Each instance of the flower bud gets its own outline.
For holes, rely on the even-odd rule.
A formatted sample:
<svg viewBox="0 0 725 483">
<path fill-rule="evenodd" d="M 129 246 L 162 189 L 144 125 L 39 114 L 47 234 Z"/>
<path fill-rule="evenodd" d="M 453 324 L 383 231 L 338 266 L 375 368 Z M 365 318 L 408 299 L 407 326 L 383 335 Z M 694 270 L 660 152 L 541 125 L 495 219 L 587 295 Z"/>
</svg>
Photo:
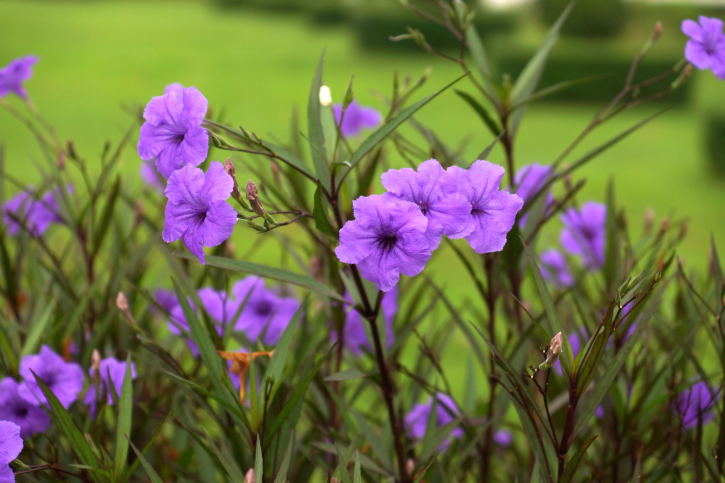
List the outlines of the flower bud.
<svg viewBox="0 0 725 483">
<path fill-rule="evenodd" d="M 330 105 L 332 102 L 331 92 L 328 86 L 324 85 L 320 88 L 319 94 L 319 98 L 321 105 L 326 107 Z"/>
<path fill-rule="evenodd" d="M 654 222 L 654 215 L 655 217 L 654 211 L 652 208 L 648 208 L 645 212 L 643 230 L 645 234 L 649 234 L 651 232 Z"/>
<path fill-rule="evenodd" d="M 244 483 L 256 483 L 256 479 L 255 477 L 254 470 L 253 469 L 249 469 L 244 478 Z"/>
<path fill-rule="evenodd" d="M 260 216 L 264 216 L 265 212 L 264 208 L 258 194 L 257 186 L 255 184 L 252 180 L 248 180 L 246 188 L 246 197 L 250 204 L 252 209 L 256 214 Z"/>
<path fill-rule="evenodd" d="M 338 478 L 332 477 L 330 481 L 330 483 L 339 483 L 339 480 L 336 479 Z"/>
<path fill-rule="evenodd" d="M 680 74 L 671 85 L 671 89 L 676 89 L 690 77 L 693 69 L 691 64 L 688 63 Z"/>
<path fill-rule="evenodd" d="M 101 382 L 101 376 L 100 372 L 101 364 L 101 357 L 99 351 L 95 348 L 92 353 L 91 362 L 91 368 L 92 380 L 94 387 L 98 387 Z"/>
<path fill-rule="evenodd" d="M 558 356 L 562 353 L 562 333 L 558 332 L 551 340 L 546 355 L 546 360 L 538 367 L 541 369 L 549 369 L 558 360 Z"/>
<path fill-rule="evenodd" d="M 123 292 L 119 292 L 116 300 L 116 304 L 117 306 L 120 310 L 125 311 L 129 308 L 127 300 Z"/>
<path fill-rule="evenodd" d="M 227 174 L 231 177 L 233 181 L 233 185 L 232 196 L 236 199 L 241 197 L 241 195 L 235 175 L 235 168 L 230 158 L 228 158 L 224 164 L 224 168 Z"/>
<path fill-rule="evenodd" d="M 406 472 L 408 476 L 412 475 L 415 468 L 415 463 L 413 459 L 409 458 L 406 463 Z"/>
</svg>

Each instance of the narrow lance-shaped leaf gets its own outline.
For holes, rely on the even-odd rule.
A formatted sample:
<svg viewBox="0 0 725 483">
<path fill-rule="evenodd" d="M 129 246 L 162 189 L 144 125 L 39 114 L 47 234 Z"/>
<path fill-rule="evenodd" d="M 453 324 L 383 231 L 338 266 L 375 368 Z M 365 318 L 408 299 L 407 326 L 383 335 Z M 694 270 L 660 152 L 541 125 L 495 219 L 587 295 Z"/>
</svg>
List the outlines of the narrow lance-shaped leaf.
<svg viewBox="0 0 725 483">
<path fill-rule="evenodd" d="M 616 209 L 613 179 L 610 179 L 607 187 L 606 204 L 607 208 L 605 228 L 606 232 L 605 262 L 603 270 L 603 274 L 608 288 L 608 293 L 613 293 L 617 288 L 620 282 L 619 235 L 616 219 Z"/>
<path fill-rule="evenodd" d="M 118 407 L 118 422 L 116 432 L 116 448 L 114 462 L 114 474 L 117 478 L 122 475 L 127 463 L 128 451 L 129 449 L 127 436 L 128 438 L 131 434 L 133 405 L 132 380 L 132 367 L 130 353 L 127 357 L 124 376 L 121 389 L 120 400 Z M 109 385 L 111 380 L 109 378 Z"/>
<path fill-rule="evenodd" d="M 136 454 L 138 458 L 148 475 L 152 483 L 164 483 L 163 481 L 153 468 L 148 462 L 142 453 L 138 449 L 135 445 L 129 441 L 129 443 Z"/>
<path fill-rule="evenodd" d="M 265 278 L 276 280 L 305 288 L 324 296 L 341 301 L 341 302 L 348 303 L 344 298 L 323 284 L 312 278 L 282 269 L 268 266 L 246 261 L 208 255 L 205 258 L 206 265 L 255 275 Z M 182 253 L 176 255 L 181 258 L 192 259 L 196 259 L 193 255 Z"/>
<path fill-rule="evenodd" d="M 310 149 L 314 167 L 318 180 L 327 188 L 330 184 L 330 172 L 329 167 L 323 153 L 325 154 L 323 129 L 321 119 L 321 105 L 319 96 L 322 85 L 322 73 L 325 53 L 323 52 L 320 58 L 310 90 L 308 104 L 308 138 L 311 145 Z"/>
<path fill-rule="evenodd" d="M 492 84 L 492 72 L 485 49 L 472 21 L 467 28 L 465 33 L 471 55 L 477 68 L 481 74 L 486 92 L 491 100 L 499 106 L 502 100 L 497 98 L 497 91 Z"/>
<path fill-rule="evenodd" d="M 576 470 L 580 463 L 586 451 L 593 442 L 597 437 L 599 435 L 595 435 L 585 442 L 582 445 L 576 452 L 569 462 L 566 466 L 562 478 L 562 483 L 570 483 L 575 474 Z"/>
<path fill-rule="evenodd" d="M 331 225 L 325 213 L 323 197 L 323 188 L 318 180 L 317 188 L 314 195 L 314 205 L 313 214 L 316 228 L 326 234 L 333 237 L 338 238 L 338 233 Z"/>
<path fill-rule="evenodd" d="M 259 434 L 257 434 L 256 443 L 256 450 L 254 472 L 255 476 L 255 480 L 258 481 L 263 482 L 263 471 L 264 467 L 263 456 L 260 440 Z"/>
<path fill-rule="evenodd" d="M 501 129 L 494 120 L 484 106 L 479 103 L 473 96 L 466 92 L 456 89 L 455 93 L 470 105 L 478 115 L 493 135 L 497 137 L 501 134 Z"/>
<path fill-rule="evenodd" d="M 202 432 L 206 438 L 211 449 L 222 464 L 231 482 L 236 483 L 244 483 L 244 476 L 236 462 L 227 451 L 221 450 L 219 449 L 211 438 L 202 427 Z"/>
<path fill-rule="evenodd" d="M 290 438 L 289 444 L 286 453 L 276 477 L 273 483 L 284 483 L 287 481 L 287 477 L 291 456 L 294 443 L 294 432 Z"/>
</svg>

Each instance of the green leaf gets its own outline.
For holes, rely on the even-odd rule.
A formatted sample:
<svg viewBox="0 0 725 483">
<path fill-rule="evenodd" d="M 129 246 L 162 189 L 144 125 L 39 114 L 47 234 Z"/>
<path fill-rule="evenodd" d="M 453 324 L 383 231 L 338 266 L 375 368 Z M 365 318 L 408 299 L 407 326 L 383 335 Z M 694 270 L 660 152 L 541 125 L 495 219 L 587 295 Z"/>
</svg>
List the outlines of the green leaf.
<svg viewBox="0 0 725 483">
<path fill-rule="evenodd" d="M 564 81 L 543 89 L 516 103 L 508 108 L 512 111 L 518 108 L 544 98 L 557 92 L 566 89 L 570 87 L 606 77 L 609 75 L 596 75 L 573 80 Z"/>
<path fill-rule="evenodd" d="M 255 479 L 257 481 L 263 482 L 263 472 L 264 468 L 262 448 L 261 447 L 259 435 L 257 434 L 256 448 L 255 465 L 254 469 Z"/>
<path fill-rule="evenodd" d="M 107 199 L 100 218 L 98 228 L 94 237 L 93 254 L 98 254 L 112 220 L 114 217 L 114 209 L 119 193 L 121 180 L 119 175 L 112 187 L 109 195 Z"/>
<path fill-rule="evenodd" d="M 316 190 L 314 196 L 314 207 L 313 212 L 316 228 L 326 234 L 335 238 L 339 237 L 338 232 L 334 229 L 332 227 L 326 216 L 322 194 L 323 190 L 321 183 L 318 181 Z"/>
<path fill-rule="evenodd" d="M 494 136 L 497 137 L 501 134 L 502 130 L 497 124 L 483 105 L 482 105 L 471 95 L 466 92 L 456 89 L 455 93 L 470 105 L 479 116 Z"/>
<path fill-rule="evenodd" d="M 276 477 L 273 483 L 285 483 L 287 476 L 289 466 L 293 447 L 294 439 L 294 432 L 290 438 L 289 444 L 286 453 Z"/>
<path fill-rule="evenodd" d="M 202 432 L 206 438 L 212 451 L 217 457 L 224 467 L 225 470 L 231 481 L 237 483 L 244 483 L 244 476 L 237 464 L 227 451 L 222 451 L 216 446 L 214 442 L 204 429 L 202 428 Z"/>
<path fill-rule="evenodd" d="M 46 330 L 49 320 L 50 322 L 52 312 L 55 307 L 55 297 L 48 305 L 43 313 L 35 321 L 32 325 L 24 343 L 21 353 L 21 357 L 35 353 L 37 349 L 37 346 L 42 336 L 46 334 Z"/>
<path fill-rule="evenodd" d="M 435 454 L 427 464 L 419 473 L 417 477 L 415 478 L 414 483 L 420 483 L 425 476 L 428 470 L 432 464 L 436 461 L 438 454 Z"/>
<path fill-rule="evenodd" d="M 504 135 L 506 131 L 501 131 L 499 135 L 479 154 L 476 160 L 486 160 L 498 142 Z"/>
<path fill-rule="evenodd" d="M 595 435 L 582 444 L 582 445 L 576 452 L 572 457 L 565 469 L 562 479 L 562 483 L 570 483 L 575 474 L 576 470 L 582 459 L 586 451 L 593 442 L 599 435 Z"/>
<path fill-rule="evenodd" d="M 477 68 L 481 74 L 487 93 L 491 100 L 495 99 L 497 91 L 492 84 L 492 72 L 485 49 L 472 21 L 467 28 L 465 33 L 471 55 Z M 501 99 L 496 99 L 496 104 L 501 104 Z"/>
<path fill-rule="evenodd" d="M 212 266 L 234 271 L 242 272 L 257 275 L 266 278 L 288 283 L 299 286 L 333 299 L 347 303 L 344 298 L 323 284 L 312 278 L 282 269 L 267 266 L 251 262 L 214 256 L 205 256 L 206 266 Z M 197 260 L 195 256 L 184 253 L 178 253 L 177 257 L 193 260 Z"/>
<path fill-rule="evenodd" d="M 324 380 L 327 382 L 344 381 L 359 379 L 367 376 L 366 374 L 355 368 L 351 368 L 338 372 L 326 377 Z"/>
<path fill-rule="evenodd" d="M 353 483 L 362 483 L 361 471 L 359 453 L 360 452 L 356 451 L 355 463 L 354 468 L 354 472 Z"/>
<path fill-rule="evenodd" d="M 723 300 L 724 282 L 725 284 L 723 273 L 718 254 L 715 242 L 714 235 L 711 235 L 712 268 L 715 285 L 715 311 L 719 314 L 723 312 Z"/>
<path fill-rule="evenodd" d="M 289 354 L 291 345 L 294 335 L 298 329 L 300 320 L 307 304 L 307 297 L 297 310 L 279 340 L 269 363 L 265 375 L 265 380 L 269 379 L 273 379 L 273 384 L 267 404 L 269 404 L 277 391 L 283 382 L 283 375 L 285 367 Z"/>
<path fill-rule="evenodd" d="M 353 414 L 364 439 L 370 447 L 373 453 L 378 459 L 386 471 L 393 472 L 394 468 L 390 455 L 389 448 L 386 448 L 379 436 L 368 423 L 364 417 L 354 409 L 350 408 L 350 412 Z"/>
<path fill-rule="evenodd" d="M 616 218 L 616 206 L 613 180 L 610 179 L 607 186 L 606 203 L 607 209 L 605 226 L 606 232 L 605 263 L 603 269 L 603 273 L 609 293 L 616 291 L 619 284 L 621 276 L 620 272 L 621 268 L 620 259 L 620 249 L 619 235 Z"/>
<path fill-rule="evenodd" d="M 318 181 L 314 174 L 304 162 L 292 152 L 284 148 L 265 141 L 263 145 L 273 152 L 277 156 L 276 158 L 285 163 L 313 181 Z"/>
<path fill-rule="evenodd" d="M 313 367 L 306 375 L 301 383 L 296 387 L 292 396 L 275 420 L 267 438 L 271 439 L 283 425 L 287 417 L 294 409 L 297 403 L 305 394 L 308 386 L 321 367 L 323 363 L 337 344 L 336 342 L 328 351 L 328 352 L 317 361 Z"/>
<path fill-rule="evenodd" d="M 156 438 L 161 431 L 170 413 L 167 413 L 152 435 L 142 452 L 145 455 L 151 447 Z M 134 474 L 139 465 L 141 460 L 137 458 L 128 469 L 125 473 L 121 481 L 128 481 L 130 477 Z"/>
<path fill-rule="evenodd" d="M 133 405 L 132 368 L 130 354 L 128 354 L 126 363 L 124 377 L 122 384 L 120 399 L 118 407 L 118 422 L 116 430 L 116 448 L 114 462 L 114 476 L 118 479 L 123 472 L 127 464 L 128 452 L 128 438 L 131 434 Z"/>
<path fill-rule="evenodd" d="M 466 73 L 433 94 L 404 109 L 397 115 L 391 119 L 385 124 L 374 132 L 367 138 L 360 145 L 353 153 L 350 160 L 351 167 L 344 171 L 337 186 L 342 186 L 342 181 L 369 152 L 417 111 L 447 89 L 469 74 Z"/>
<path fill-rule="evenodd" d="M 326 160 L 324 157 L 324 137 L 321 119 L 321 105 L 319 96 L 322 85 L 322 74 L 325 52 L 323 51 L 319 61 L 311 87 L 309 95 L 307 117 L 308 115 L 308 139 L 311 145 L 311 154 L 317 178 L 324 186 L 330 186 L 330 171 Z"/>
<path fill-rule="evenodd" d="M 570 440 L 571 442 L 583 428 L 592 416 L 599 405 L 606 395 L 610 387 L 642 333 L 651 318 L 659 307 L 659 303 L 652 304 L 642 313 L 637 321 L 637 328 L 610 363 L 605 368 L 605 373 L 601 380 L 595 386 L 592 395 L 587 401 L 584 408 L 579 415 Z"/>
<path fill-rule="evenodd" d="M 51 409 L 51 416 L 55 424 L 66 438 L 68 439 L 72 448 L 81 462 L 85 465 L 95 469 L 101 469 L 98 460 L 89 443 L 76 425 L 69 413 L 43 381 L 33 372 L 36 382 L 43 393 Z M 100 481 L 97 475 L 93 471 L 89 474 L 94 481 Z"/>
<path fill-rule="evenodd" d="M 559 36 L 559 32 L 565 20 L 573 7 L 574 3 L 572 1 L 549 30 L 537 51 L 526 65 L 516 80 L 510 94 L 510 104 L 516 104 L 531 96 L 535 92 L 546 64 L 549 55 Z M 512 137 L 516 133 L 525 109 L 520 108 L 515 111 L 511 117 L 511 123 L 509 127 Z"/>
<path fill-rule="evenodd" d="M 163 481 L 153 468 L 148 462 L 144 456 L 129 439 L 129 444 L 134 451 L 149 477 L 152 483 L 164 483 Z"/>
</svg>

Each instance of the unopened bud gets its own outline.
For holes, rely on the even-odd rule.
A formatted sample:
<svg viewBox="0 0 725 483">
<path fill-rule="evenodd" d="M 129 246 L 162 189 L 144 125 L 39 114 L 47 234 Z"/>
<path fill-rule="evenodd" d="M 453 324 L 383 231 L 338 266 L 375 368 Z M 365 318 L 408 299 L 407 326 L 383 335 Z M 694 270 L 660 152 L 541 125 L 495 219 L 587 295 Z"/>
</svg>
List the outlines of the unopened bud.
<svg viewBox="0 0 725 483">
<path fill-rule="evenodd" d="M 668 230 L 670 225 L 669 218 L 667 217 L 665 217 L 662 222 L 660 227 L 660 231 L 663 233 L 664 233 Z"/>
<path fill-rule="evenodd" d="M 256 479 L 255 477 L 254 470 L 253 469 L 249 469 L 244 478 L 244 483 L 256 483 Z"/>
<path fill-rule="evenodd" d="M 406 463 L 406 467 L 405 468 L 408 476 L 412 475 L 415 468 L 415 463 L 413 459 L 409 458 Z"/>
<path fill-rule="evenodd" d="M 100 354 L 98 350 L 94 349 L 92 353 L 91 362 L 91 370 L 92 380 L 94 387 L 98 387 L 101 382 L 101 375 L 100 371 L 101 367 L 101 358 Z"/>
<path fill-rule="evenodd" d="M 332 102 L 331 92 L 329 87 L 325 85 L 323 85 L 320 89 L 319 94 L 319 98 L 321 105 L 326 107 L 330 105 Z"/>
<path fill-rule="evenodd" d="M 683 239 L 687 234 L 688 229 L 688 225 L 687 222 L 683 222 L 680 229 L 680 233 L 679 235 L 680 239 Z"/>
<path fill-rule="evenodd" d="M 541 365 L 540 363 L 539 369 L 549 369 L 558 360 L 558 356 L 562 353 L 562 333 L 558 332 L 550 341 L 549 347 L 546 353 L 546 359 Z"/>
<path fill-rule="evenodd" d="M 654 28 L 653 35 L 653 41 L 657 41 L 661 36 L 663 31 L 663 27 L 661 22 L 657 21 Z"/>
<path fill-rule="evenodd" d="M 74 148 L 73 142 L 69 140 L 67 143 L 67 149 L 66 149 L 68 156 L 72 159 L 77 159 L 77 156 L 75 151 Z"/>
<path fill-rule="evenodd" d="M 224 164 L 224 168 L 227 174 L 231 177 L 233 181 L 233 185 L 232 196 L 236 199 L 241 197 L 241 195 L 235 175 L 235 168 L 230 158 L 228 158 Z"/>
<path fill-rule="evenodd" d="M 643 228 L 645 235 L 651 232 L 654 223 L 654 219 L 655 215 L 653 208 L 649 208 L 645 211 Z"/>
<path fill-rule="evenodd" d="M 353 101 L 354 97 L 353 91 L 352 88 L 352 80 L 351 80 L 343 96 L 343 107 L 347 108 L 348 105 Z"/>
<path fill-rule="evenodd" d="M 264 208 L 259 197 L 257 187 L 252 180 L 248 180 L 246 188 L 246 197 L 250 204 L 252 209 L 256 214 L 260 216 L 264 216 L 265 212 Z"/>
<path fill-rule="evenodd" d="M 59 170 L 63 170 L 64 169 L 66 164 L 65 161 L 65 153 L 63 153 L 62 150 L 59 154 L 57 162 L 57 165 Z"/>
<path fill-rule="evenodd" d="M 128 311 L 129 307 L 127 300 L 123 292 L 119 292 L 116 300 L 116 304 L 119 309 L 123 311 Z"/>
<path fill-rule="evenodd" d="M 653 279 L 653 283 L 657 283 L 661 280 L 662 276 L 662 270 L 658 270 Z"/>
<path fill-rule="evenodd" d="M 677 88 L 687 80 L 691 75 L 693 70 L 692 65 L 688 63 L 680 74 L 671 85 L 671 87 L 673 90 Z"/>
<path fill-rule="evenodd" d="M 332 477 L 330 481 L 330 483 L 339 483 L 339 480 L 336 479 L 338 478 Z"/>
</svg>

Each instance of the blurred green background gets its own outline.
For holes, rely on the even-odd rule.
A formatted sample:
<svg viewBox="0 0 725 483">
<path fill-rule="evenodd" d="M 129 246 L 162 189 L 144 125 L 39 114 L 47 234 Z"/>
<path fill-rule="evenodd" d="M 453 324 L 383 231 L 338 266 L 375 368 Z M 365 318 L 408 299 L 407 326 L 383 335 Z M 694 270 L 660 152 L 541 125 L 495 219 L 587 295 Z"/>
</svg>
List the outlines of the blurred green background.
<svg viewBox="0 0 725 483">
<path fill-rule="evenodd" d="M 0 3 L 0 65 L 29 52 L 42 58 L 27 86 L 34 103 L 64 139 L 73 139 L 77 152 L 95 167 L 106 140 L 118 141 L 133 120 L 122 106 L 143 105 L 172 81 L 199 87 L 215 111 L 224 110 L 224 119 L 266 137 L 272 136 L 287 141 L 292 109 L 304 110 L 310 82 L 321 51 L 326 50 L 325 80 L 338 102 L 351 76 L 355 75 L 355 93 L 362 104 L 384 108 L 378 93 L 390 94 L 393 69 L 417 79 L 430 65 L 433 71 L 418 97 L 431 93 L 461 74 L 458 66 L 422 51 L 410 41 L 392 44 L 387 37 L 405 32 L 405 25 L 422 25 L 396 1 L 286 0 L 212 0 L 206 1 L 4 1 Z M 709 72 L 695 72 L 689 83 L 673 100 L 677 107 L 634 134 L 578 172 L 573 178 L 588 178 L 579 202 L 589 199 L 603 200 L 607 179 L 615 177 L 619 203 L 626 206 L 631 224 L 638 233 L 644 211 L 652 207 L 658 224 L 664 216 L 688 219 L 689 234 L 680 252 L 690 266 L 705 267 L 711 231 L 722 245 L 725 233 L 721 217 L 725 207 L 725 181 L 711 163 L 706 150 L 706 118 L 723 107 L 725 86 Z M 667 69 L 681 58 L 686 39 L 679 29 L 680 21 L 701 12 L 718 15 L 717 9 L 629 3 L 613 7 L 605 0 L 588 0 L 575 8 L 571 26 L 555 48 L 541 87 L 560 79 L 611 71 L 615 74 L 529 109 L 521 128 L 516 153 L 519 165 L 531 162 L 550 163 L 588 122 L 612 91 L 618 91 L 629 63 L 649 35 L 656 19 L 663 21 L 664 33 L 642 69 Z M 566 2 L 543 0 L 507 10 L 481 10 L 476 19 L 484 40 L 500 70 L 515 75 L 543 37 L 548 23 Z M 465 145 L 464 154 L 471 161 L 492 139 L 473 112 L 450 90 L 434 101 L 417 116 L 451 146 Z M 0 111 L 0 140 L 6 147 L 5 170 L 26 182 L 37 182 L 39 153 L 30 134 L 5 111 Z M 597 130 L 569 160 L 665 106 L 666 102 L 625 113 Z M 437 275 L 442 283 L 460 288 L 461 297 L 470 291 L 460 283 L 461 271 L 448 265 L 449 254 L 441 250 L 428 273 Z M 127 150 L 121 165 L 126 176 L 136 176 L 140 161 L 133 148 Z M 423 24 L 421 28 L 432 45 L 450 45 L 450 37 Z M 242 254 L 253 238 L 246 233 L 235 233 Z M 547 243 L 556 243 L 556 227 L 546 234 Z M 401 162 L 391 150 L 390 166 Z M 490 160 L 503 161 L 497 148 Z M 277 257 L 270 247 L 263 257 Z M 472 92 L 465 80 L 457 86 Z M 6 182 L 6 192 L 16 191 Z M 214 160 L 226 154 L 214 152 Z"/>
</svg>

